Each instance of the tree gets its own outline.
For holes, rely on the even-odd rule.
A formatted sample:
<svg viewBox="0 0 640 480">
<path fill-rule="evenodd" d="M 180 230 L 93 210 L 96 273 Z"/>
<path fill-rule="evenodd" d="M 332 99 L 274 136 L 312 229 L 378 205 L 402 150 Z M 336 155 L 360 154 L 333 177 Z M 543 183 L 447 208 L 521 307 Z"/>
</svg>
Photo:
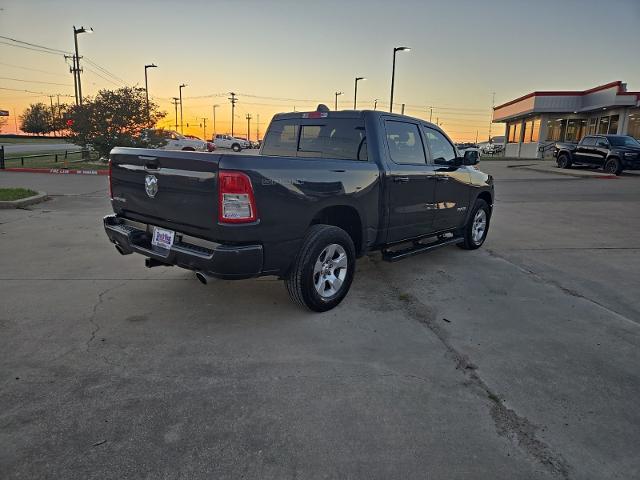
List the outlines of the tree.
<svg viewBox="0 0 640 480">
<path fill-rule="evenodd" d="M 37 134 L 41 135 L 50 132 L 52 127 L 51 124 L 51 113 L 48 107 L 43 103 L 37 103 L 35 104 L 31 104 L 24 112 L 20 118 L 21 122 L 20 128 L 23 132 Z"/>
<path fill-rule="evenodd" d="M 6 117 L 2 116 L 0 116 L 0 131 L 1 133 L 3 129 L 7 123 L 7 121 Z"/>
<path fill-rule="evenodd" d="M 125 87 L 115 90 L 100 90 L 95 98 L 85 98 L 83 106 L 74 106 L 69 109 L 67 116 L 67 127 L 70 131 L 70 140 L 79 145 L 91 145 L 93 149 L 97 151 L 101 157 L 108 157 L 110 150 L 116 146 L 133 147 L 152 147 L 162 145 L 165 141 L 158 136 L 145 134 L 146 130 L 152 128 L 158 121 L 166 116 L 166 112 L 160 111 L 157 104 L 150 102 L 149 107 L 149 117 L 147 117 L 147 108 L 145 92 L 143 88 L 129 87 Z"/>
</svg>

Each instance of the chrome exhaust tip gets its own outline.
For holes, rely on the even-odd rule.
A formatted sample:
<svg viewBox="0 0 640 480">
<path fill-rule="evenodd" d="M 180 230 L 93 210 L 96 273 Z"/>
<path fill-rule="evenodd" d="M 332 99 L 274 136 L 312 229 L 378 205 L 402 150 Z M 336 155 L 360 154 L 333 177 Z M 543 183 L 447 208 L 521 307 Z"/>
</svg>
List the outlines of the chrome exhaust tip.
<svg viewBox="0 0 640 480">
<path fill-rule="evenodd" d="M 208 276 L 202 272 L 196 272 L 196 277 L 202 284 L 207 285 L 208 281 Z"/>
</svg>

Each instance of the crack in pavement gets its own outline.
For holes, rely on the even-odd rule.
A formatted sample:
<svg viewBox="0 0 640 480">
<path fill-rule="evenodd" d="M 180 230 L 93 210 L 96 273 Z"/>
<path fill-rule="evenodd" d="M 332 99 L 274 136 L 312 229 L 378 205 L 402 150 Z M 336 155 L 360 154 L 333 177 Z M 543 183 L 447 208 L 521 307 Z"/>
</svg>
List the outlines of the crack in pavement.
<svg viewBox="0 0 640 480">
<path fill-rule="evenodd" d="M 120 287 L 124 286 L 127 283 L 125 282 L 115 286 L 105 289 L 98 293 L 98 297 L 96 302 L 93 307 L 92 313 L 89 319 L 89 323 L 94 327 L 91 333 L 89 338 L 86 343 L 86 350 L 88 351 L 91 343 L 92 343 L 101 327 L 96 321 L 97 311 L 99 307 L 103 302 L 103 297 L 108 293 Z"/>
<path fill-rule="evenodd" d="M 467 378 L 465 386 L 474 388 L 480 397 L 485 397 L 491 402 L 490 415 L 495 425 L 496 432 L 516 444 L 527 454 L 545 467 L 553 474 L 566 480 L 570 478 L 571 467 L 561 454 L 553 451 L 551 447 L 536 436 L 538 427 L 525 417 L 519 415 L 512 409 L 504 405 L 502 400 L 477 373 L 478 367 L 472 363 L 467 355 L 459 351 L 452 343 L 449 338 L 449 334 L 443 326 L 436 322 L 436 313 L 433 308 L 423 303 L 416 296 L 401 291 L 391 280 L 387 284 L 391 291 L 393 296 L 387 299 L 390 303 L 394 303 L 410 317 L 422 324 L 437 337 L 446 349 L 446 355 L 454 361 L 457 369 Z M 379 259 L 369 256 L 371 261 L 382 277 L 390 279 L 386 271 L 379 266 Z"/>
<path fill-rule="evenodd" d="M 623 314 L 603 304 L 576 291 L 564 286 L 557 281 L 546 277 L 541 274 L 514 262 L 514 261 L 499 254 L 494 250 L 486 248 L 485 250 L 490 256 L 505 262 L 515 267 L 535 280 L 541 283 L 555 287 L 567 295 L 584 300 L 597 306 L 609 313 L 637 326 L 637 322 L 627 317 Z"/>
</svg>

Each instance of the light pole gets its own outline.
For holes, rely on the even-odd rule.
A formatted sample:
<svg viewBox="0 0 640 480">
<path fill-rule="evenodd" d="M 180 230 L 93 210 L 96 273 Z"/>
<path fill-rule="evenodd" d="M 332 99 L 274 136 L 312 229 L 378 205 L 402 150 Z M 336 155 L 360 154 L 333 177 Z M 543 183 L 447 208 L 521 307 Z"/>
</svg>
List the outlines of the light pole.
<svg viewBox="0 0 640 480">
<path fill-rule="evenodd" d="M 180 133 L 183 133 L 183 112 L 182 93 L 182 89 L 188 85 L 186 84 L 181 84 L 179 87 L 179 91 L 180 111 Z"/>
<path fill-rule="evenodd" d="M 392 70 L 390 104 L 390 112 L 394 111 L 393 110 L 394 85 L 395 79 L 395 73 L 396 53 L 399 51 L 410 51 L 410 47 L 394 47 L 393 52 L 393 61 Z"/>
<path fill-rule="evenodd" d="M 86 29 L 82 25 L 79 29 L 73 26 L 74 37 L 75 51 L 75 68 L 74 68 L 77 80 L 78 98 L 78 104 L 82 107 L 82 97 L 80 69 L 80 59 L 78 51 L 78 40 L 77 38 L 78 34 L 87 33 L 93 33 L 93 28 Z"/>
<path fill-rule="evenodd" d="M 218 106 L 220 105 L 216 104 L 214 105 L 213 106 L 213 134 L 212 139 L 216 140 L 215 139 L 216 131 L 216 108 L 220 107 Z"/>
<path fill-rule="evenodd" d="M 175 129 L 177 133 L 178 127 L 178 106 L 179 98 L 177 97 L 172 97 L 175 108 Z"/>
<path fill-rule="evenodd" d="M 339 91 L 341 92 L 336 91 L 335 94 L 335 109 L 337 112 L 338 108 L 338 97 L 339 95 L 343 95 L 343 92 Z"/>
<path fill-rule="evenodd" d="M 377 110 L 377 107 L 378 99 L 374 99 L 374 110 Z"/>
<path fill-rule="evenodd" d="M 364 77 L 357 77 L 355 78 L 354 95 L 354 110 L 356 110 L 357 100 L 357 95 L 358 81 L 362 80 L 366 80 L 366 78 Z"/>
<path fill-rule="evenodd" d="M 148 83 L 147 72 L 148 68 L 157 68 L 157 65 L 156 65 L 152 63 L 144 66 L 145 74 L 145 86 L 146 100 L 147 120 L 150 124 L 150 115 L 149 104 Z"/>
</svg>

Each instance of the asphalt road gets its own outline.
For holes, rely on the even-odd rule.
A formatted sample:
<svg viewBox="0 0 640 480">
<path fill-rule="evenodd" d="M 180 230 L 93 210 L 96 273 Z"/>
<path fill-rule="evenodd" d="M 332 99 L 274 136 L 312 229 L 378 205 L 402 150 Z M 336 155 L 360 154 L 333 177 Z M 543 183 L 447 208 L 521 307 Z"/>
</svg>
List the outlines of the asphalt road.
<svg viewBox="0 0 640 480">
<path fill-rule="evenodd" d="M 283 478 L 627 479 L 640 477 L 640 324 L 640 257 L 635 239 L 640 228 L 640 178 L 581 179 L 506 167 L 509 162 L 483 162 L 480 167 L 496 176 L 497 199 L 489 237 L 483 249 L 471 253 L 452 247 L 392 264 L 381 262 L 377 254 L 361 259 L 350 295 L 336 310 L 322 314 L 306 313 L 290 303 L 281 282 L 268 278 L 201 286 L 190 272 L 177 269 L 144 269 L 142 257 L 118 255 L 101 230 L 100 217 L 109 211 L 105 177 L 0 173 L 0 186 L 21 185 L 49 192 L 53 200 L 26 210 L 0 212 L 0 478 L 118 479 L 123 478 Z"/>
</svg>

